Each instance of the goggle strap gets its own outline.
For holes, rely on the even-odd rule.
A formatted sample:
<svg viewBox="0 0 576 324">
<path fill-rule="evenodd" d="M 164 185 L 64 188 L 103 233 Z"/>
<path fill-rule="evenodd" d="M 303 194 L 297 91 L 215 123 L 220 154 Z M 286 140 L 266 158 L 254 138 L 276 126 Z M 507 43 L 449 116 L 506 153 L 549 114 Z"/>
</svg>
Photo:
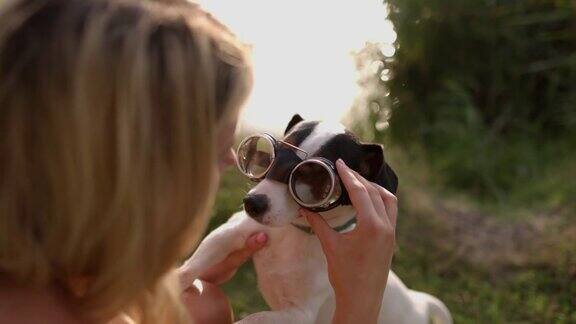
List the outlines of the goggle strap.
<svg viewBox="0 0 576 324">
<path fill-rule="evenodd" d="M 304 154 L 306 156 L 303 159 L 303 160 L 308 158 L 308 152 L 294 145 L 287 142 L 281 140 L 277 140 L 278 143 L 281 143 L 287 146 Z"/>
</svg>

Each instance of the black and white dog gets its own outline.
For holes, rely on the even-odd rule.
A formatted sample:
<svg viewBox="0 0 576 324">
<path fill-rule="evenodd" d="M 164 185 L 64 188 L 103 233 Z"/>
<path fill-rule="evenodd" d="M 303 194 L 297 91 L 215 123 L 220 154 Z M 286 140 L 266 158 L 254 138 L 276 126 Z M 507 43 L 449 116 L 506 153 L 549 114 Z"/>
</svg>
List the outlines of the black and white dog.
<svg viewBox="0 0 576 324">
<path fill-rule="evenodd" d="M 180 269 L 188 279 L 197 278 L 199 272 L 221 261 L 230 253 L 243 247 L 247 238 L 256 232 L 263 231 L 269 235 L 269 244 L 254 255 L 259 288 L 271 310 L 250 315 L 239 323 L 330 323 L 335 307 L 334 294 L 328 279 L 326 260 L 317 237 L 313 234 L 304 218 L 300 217 L 298 211 L 300 207 L 291 196 L 287 184 L 273 179 L 265 178 L 250 190 L 244 201 L 244 211 L 236 213 L 224 224 L 212 232 L 203 240 L 194 254 Z M 373 144 L 362 144 L 349 132 L 339 125 L 329 125 L 322 122 L 306 121 L 296 114 L 289 123 L 283 140 L 317 157 L 322 157 L 333 162 L 340 158 L 349 166 L 370 180 L 379 184 L 392 192 L 396 192 L 397 178 L 391 168 L 385 163 L 382 146 Z M 394 273 L 390 272 L 384 295 L 378 323 L 409 324 L 452 323 L 451 315 L 445 305 L 434 296 L 408 289 Z M 354 229 L 355 210 L 348 204 L 343 204 L 321 214 L 330 226 L 342 232 Z M 275 163 L 282 164 L 281 160 Z"/>
</svg>

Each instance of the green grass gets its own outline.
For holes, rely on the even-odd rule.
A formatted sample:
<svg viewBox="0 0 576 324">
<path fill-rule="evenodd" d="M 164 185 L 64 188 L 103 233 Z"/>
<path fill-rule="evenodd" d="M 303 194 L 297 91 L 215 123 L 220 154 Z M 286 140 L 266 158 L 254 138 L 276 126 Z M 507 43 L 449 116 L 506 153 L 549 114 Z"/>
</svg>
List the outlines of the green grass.
<svg viewBox="0 0 576 324">
<path fill-rule="evenodd" d="M 555 264 L 529 264 L 495 269 L 488 266 L 475 264 L 459 256 L 458 248 L 445 243 L 447 233 L 427 215 L 404 215 L 398 229 L 399 234 L 398 243 L 399 247 L 393 263 L 393 268 L 410 288 L 425 291 L 439 297 L 445 302 L 452 312 L 456 323 L 576 323 L 576 289 L 574 273 L 570 274 L 571 270 L 567 263 L 564 267 L 559 267 Z"/>
<path fill-rule="evenodd" d="M 457 323 L 576 323 L 576 245 L 567 239 L 559 239 L 560 243 L 532 252 L 537 255 L 543 251 L 549 251 L 551 258 L 538 258 L 528 255 L 526 261 L 520 262 L 483 263 L 473 260 L 459 249 L 459 239 L 454 237 L 446 223 L 438 216 L 436 197 L 428 192 L 419 182 L 418 172 L 407 173 L 410 165 L 398 169 L 401 181 L 399 222 L 398 229 L 398 247 L 393 263 L 393 269 L 409 288 L 429 292 L 444 301 L 451 311 Z M 247 314 L 268 309 L 258 291 L 253 266 L 249 263 L 242 267 L 233 280 L 225 285 L 224 289 L 230 297 L 237 318 L 241 318 Z M 247 181 L 235 171 L 230 171 L 223 177 L 210 229 L 223 222 L 234 212 L 240 209 L 241 200 L 248 188 Z M 497 250 L 488 251 L 489 255 L 501 253 Z M 548 233 L 552 238 L 558 233 Z"/>
</svg>

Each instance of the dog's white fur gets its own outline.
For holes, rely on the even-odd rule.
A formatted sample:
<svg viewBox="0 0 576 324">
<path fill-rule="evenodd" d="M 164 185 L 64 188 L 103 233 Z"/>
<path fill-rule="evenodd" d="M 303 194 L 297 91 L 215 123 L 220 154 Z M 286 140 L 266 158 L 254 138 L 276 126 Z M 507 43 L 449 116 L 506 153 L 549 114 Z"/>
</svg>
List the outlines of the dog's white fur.
<svg viewBox="0 0 576 324">
<path fill-rule="evenodd" d="M 288 224 L 293 223 L 306 224 L 304 219 L 298 217 L 298 206 L 289 194 L 287 185 L 271 180 L 263 180 L 251 190 L 249 194 L 265 194 L 270 200 L 270 207 L 262 219 L 262 224 L 255 221 L 243 212 L 236 213 L 224 224 L 212 232 L 203 240 L 194 254 L 180 269 L 184 283 L 191 283 L 202 270 L 222 261 L 232 252 L 242 248 L 249 236 L 257 232 L 266 232 L 269 237 L 269 244 L 253 256 L 260 290 L 271 310 L 254 314 L 242 319 L 239 323 L 272 323 L 276 324 L 293 323 L 330 323 L 335 306 L 334 294 L 328 279 L 326 260 L 317 237 L 306 233 Z M 425 324 L 432 323 L 447 324 L 452 323 L 450 313 L 441 301 L 430 295 L 408 289 L 394 273 L 390 271 L 379 317 L 378 323 L 409 324 Z M 321 123 L 307 139 L 299 147 L 312 153 L 333 136 L 342 132 L 342 128 L 327 127 Z M 356 214 L 351 206 L 341 206 L 321 214 L 332 227 L 340 226 Z"/>
</svg>

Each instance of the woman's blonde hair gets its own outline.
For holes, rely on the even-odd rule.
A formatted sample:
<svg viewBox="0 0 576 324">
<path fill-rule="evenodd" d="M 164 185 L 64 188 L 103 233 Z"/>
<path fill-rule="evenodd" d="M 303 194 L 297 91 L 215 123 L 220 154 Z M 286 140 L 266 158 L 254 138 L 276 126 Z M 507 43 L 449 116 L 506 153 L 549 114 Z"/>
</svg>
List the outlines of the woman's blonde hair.
<svg viewBox="0 0 576 324">
<path fill-rule="evenodd" d="M 194 247 L 205 228 L 216 188 L 216 134 L 219 128 L 233 119 L 251 87 L 251 74 L 245 47 L 223 26 L 196 5 L 183 1 L 107 0 L 3 0 L 0 6 L 0 275 L 35 287 L 55 285 L 65 291 L 81 314 L 90 320 L 106 321 L 120 312 L 131 310 L 143 323 L 184 322 L 185 316 L 179 303 L 179 293 L 170 274 L 177 261 Z"/>
</svg>

